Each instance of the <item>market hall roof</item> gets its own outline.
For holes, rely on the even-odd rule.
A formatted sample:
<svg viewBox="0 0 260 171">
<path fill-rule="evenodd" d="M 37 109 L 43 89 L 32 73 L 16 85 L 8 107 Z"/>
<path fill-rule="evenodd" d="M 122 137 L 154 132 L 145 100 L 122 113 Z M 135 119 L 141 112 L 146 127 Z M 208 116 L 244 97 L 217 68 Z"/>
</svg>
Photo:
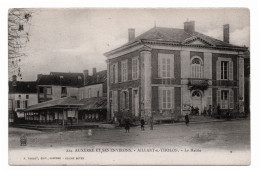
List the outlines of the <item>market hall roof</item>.
<svg viewBox="0 0 260 171">
<path fill-rule="evenodd" d="M 92 98 L 86 98 L 79 101 L 82 103 L 84 103 L 83 107 L 82 105 L 81 108 L 78 110 L 100 110 L 107 109 L 107 98 L 105 97 L 94 97 Z"/>
<path fill-rule="evenodd" d="M 76 99 L 76 97 L 63 97 L 65 98 L 61 98 L 40 103 L 30 106 L 25 110 L 25 112 L 39 110 L 58 107 L 64 107 L 62 108 L 66 107 L 70 108 L 71 107 L 79 107 L 84 105 L 83 103 Z"/>
<path fill-rule="evenodd" d="M 38 85 L 56 85 L 65 86 L 80 87 L 84 85 L 84 77 L 83 73 L 71 73 L 55 72 L 51 72 L 50 75 L 45 75 L 39 74 L 37 79 Z"/>
<path fill-rule="evenodd" d="M 14 81 L 9 81 L 9 94 L 19 93 L 22 94 L 36 94 L 37 92 L 37 82 L 33 81 L 18 81 L 12 82 Z"/>
<path fill-rule="evenodd" d="M 201 42 L 205 43 L 204 45 L 200 44 L 200 46 L 211 47 L 219 48 L 232 49 L 238 49 L 247 50 L 247 48 L 230 44 L 220 40 L 211 37 L 198 32 L 188 33 L 184 31 L 184 29 L 173 28 L 159 27 L 153 27 L 153 28 L 138 36 L 132 40 L 125 44 L 113 50 L 106 53 L 105 52 L 105 56 L 107 56 L 114 53 L 115 52 L 128 47 L 131 46 L 144 43 L 148 41 L 153 41 L 153 43 L 170 43 L 172 44 L 185 46 L 186 45 L 192 45 L 190 43 L 196 40 L 200 40 Z M 193 46 L 197 46 L 194 43 Z"/>
</svg>

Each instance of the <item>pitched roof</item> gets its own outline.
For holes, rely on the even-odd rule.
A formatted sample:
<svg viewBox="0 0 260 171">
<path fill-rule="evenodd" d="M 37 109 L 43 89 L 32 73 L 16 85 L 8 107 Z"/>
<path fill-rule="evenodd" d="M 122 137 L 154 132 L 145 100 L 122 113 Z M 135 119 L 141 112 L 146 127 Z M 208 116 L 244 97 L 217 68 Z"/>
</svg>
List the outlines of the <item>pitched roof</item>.
<svg viewBox="0 0 260 171">
<path fill-rule="evenodd" d="M 35 81 L 16 81 L 16 83 L 15 87 L 12 81 L 9 81 L 9 93 L 19 93 L 24 94 L 22 93 L 28 94 L 33 93 L 37 93 L 37 82 Z"/>
<path fill-rule="evenodd" d="M 37 81 L 38 83 L 38 85 L 55 85 L 66 86 L 79 87 L 84 85 L 84 77 L 83 73 L 69 73 L 55 72 L 51 72 L 50 75 L 40 75 Z"/>
<path fill-rule="evenodd" d="M 91 85 L 96 84 L 105 83 L 107 79 L 107 70 L 103 70 L 103 71 L 98 72 L 95 74 L 91 76 L 88 76 L 84 79 L 86 79 L 85 84 L 86 85 Z"/>
<path fill-rule="evenodd" d="M 59 106 L 64 106 L 62 107 L 71 106 L 76 106 L 78 107 L 84 105 L 83 103 L 78 100 L 74 97 L 66 97 L 62 98 L 53 100 L 51 100 L 44 102 L 33 105 L 28 107 L 25 111 L 30 111 L 44 109 L 49 108 L 53 108 Z"/>
<path fill-rule="evenodd" d="M 144 40 L 162 41 L 174 43 L 181 45 L 185 45 L 187 41 L 187 40 L 192 39 L 192 40 L 196 39 L 200 39 L 204 41 L 210 46 L 221 48 L 244 48 L 242 47 L 230 44 L 203 34 L 199 33 L 200 32 L 195 32 L 191 34 L 184 31 L 184 29 L 173 28 L 159 27 L 154 27 L 139 36 L 138 36 L 134 39 L 116 49 L 109 52 L 105 53 L 105 55 L 116 50 L 118 50 L 131 45 L 138 42 L 142 42 Z"/>
<path fill-rule="evenodd" d="M 82 103 L 84 103 L 83 107 L 82 105 L 81 108 L 78 110 L 98 110 L 107 109 L 107 98 L 105 97 L 94 97 L 92 98 L 86 98 L 79 101 Z"/>
</svg>

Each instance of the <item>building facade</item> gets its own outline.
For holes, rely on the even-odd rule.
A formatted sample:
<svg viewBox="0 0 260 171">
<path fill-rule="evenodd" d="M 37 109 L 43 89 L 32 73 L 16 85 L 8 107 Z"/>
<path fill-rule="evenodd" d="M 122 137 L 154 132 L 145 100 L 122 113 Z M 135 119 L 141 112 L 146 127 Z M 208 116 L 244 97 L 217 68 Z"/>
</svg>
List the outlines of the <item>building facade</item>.
<svg viewBox="0 0 260 171">
<path fill-rule="evenodd" d="M 34 81 L 18 81 L 16 80 L 16 76 L 13 76 L 13 80 L 9 82 L 8 104 L 9 118 L 9 123 L 12 123 L 16 121 L 23 120 L 25 116 L 24 115 L 24 111 L 28 106 L 33 105 L 38 103 L 37 88 L 37 83 Z"/>
<path fill-rule="evenodd" d="M 216 108 L 218 105 L 222 111 L 229 110 L 240 110 L 242 112 L 244 107 L 240 105 L 239 109 L 238 108 L 240 101 L 244 101 L 244 53 L 247 52 L 247 48 L 229 44 L 229 25 L 224 25 L 223 30 L 223 41 L 218 40 L 202 34 L 195 31 L 195 21 L 188 21 L 184 23 L 184 29 L 180 29 L 155 27 L 137 37 L 134 34 L 134 29 L 129 29 L 129 43 L 104 54 L 107 58 L 108 78 L 108 91 L 107 95 L 108 103 L 108 117 L 110 119 L 127 115 L 134 117 L 148 117 L 152 116 L 156 119 L 171 118 L 180 116 L 190 112 L 191 107 L 198 108 L 200 113 L 211 108 Z"/>
<path fill-rule="evenodd" d="M 48 75 L 38 75 L 37 84 L 37 92 L 39 104 L 31 106 L 27 111 L 27 120 L 32 121 L 36 121 L 40 123 L 66 123 L 70 121 L 78 123 L 78 121 L 100 121 L 106 119 L 106 101 L 107 83 L 106 79 L 107 75 L 107 70 L 97 72 L 96 68 L 93 68 L 93 72 L 90 76 L 88 70 L 84 70 L 83 73 L 72 73 L 56 72 L 52 72 Z M 46 106 L 48 106 L 48 110 L 45 110 Z M 62 107 L 60 103 L 64 103 Z M 73 104 L 68 104 L 71 102 Z M 62 108 L 62 110 L 57 108 Z"/>
</svg>

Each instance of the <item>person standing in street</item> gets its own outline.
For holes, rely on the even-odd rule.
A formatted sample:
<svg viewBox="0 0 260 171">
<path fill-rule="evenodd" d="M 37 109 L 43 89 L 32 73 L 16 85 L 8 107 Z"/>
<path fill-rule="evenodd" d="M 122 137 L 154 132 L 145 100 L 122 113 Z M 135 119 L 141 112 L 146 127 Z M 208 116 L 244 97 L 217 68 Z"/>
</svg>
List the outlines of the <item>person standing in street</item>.
<svg viewBox="0 0 260 171">
<path fill-rule="evenodd" d="M 125 120 L 125 128 L 126 132 L 125 133 L 129 132 L 127 133 L 129 133 L 130 129 L 130 122 L 128 118 L 126 119 Z"/>
<path fill-rule="evenodd" d="M 153 130 L 153 116 L 151 116 L 150 119 L 150 130 Z"/>
<path fill-rule="evenodd" d="M 185 116 L 185 122 L 186 126 L 189 126 L 189 115 L 187 113 Z"/>
<path fill-rule="evenodd" d="M 140 123 L 141 121 L 141 130 L 145 130 L 144 127 L 145 122 L 143 117 L 142 116 Z"/>
</svg>

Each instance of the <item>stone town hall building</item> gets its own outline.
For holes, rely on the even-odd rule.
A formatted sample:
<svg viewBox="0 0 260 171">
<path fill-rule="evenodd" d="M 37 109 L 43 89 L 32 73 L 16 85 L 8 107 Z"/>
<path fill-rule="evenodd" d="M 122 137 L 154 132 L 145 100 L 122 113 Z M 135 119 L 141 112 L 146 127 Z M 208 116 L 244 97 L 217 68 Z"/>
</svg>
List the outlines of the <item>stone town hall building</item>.
<svg viewBox="0 0 260 171">
<path fill-rule="evenodd" d="M 146 117 L 152 115 L 156 118 L 165 118 L 187 113 L 189 112 L 191 106 L 199 108 L 200 113 L 210 107 L 217 107 L 219 104 L 221 110 L 234 109 L 238 109 L 238 104 L 244 100 L 244 53 L 248 51 L 247 47 L 242 47 L 229 44 L 229 25 L 223 25 L 223 41 L 215 39 L 195 31 L 195 21 L 188 21 L 184 23 L 184 29 L 155 27 L 135 38 L 135 29 L 129 29 L 129 42 L 116 49 L 106 53 L 108 70 L 108 118 L 112 118 L 124 115 L 129 115 L 138 117 L 142 116 Z M 243 106 L 238 110 L 243 111 Z"/>
</svg>

